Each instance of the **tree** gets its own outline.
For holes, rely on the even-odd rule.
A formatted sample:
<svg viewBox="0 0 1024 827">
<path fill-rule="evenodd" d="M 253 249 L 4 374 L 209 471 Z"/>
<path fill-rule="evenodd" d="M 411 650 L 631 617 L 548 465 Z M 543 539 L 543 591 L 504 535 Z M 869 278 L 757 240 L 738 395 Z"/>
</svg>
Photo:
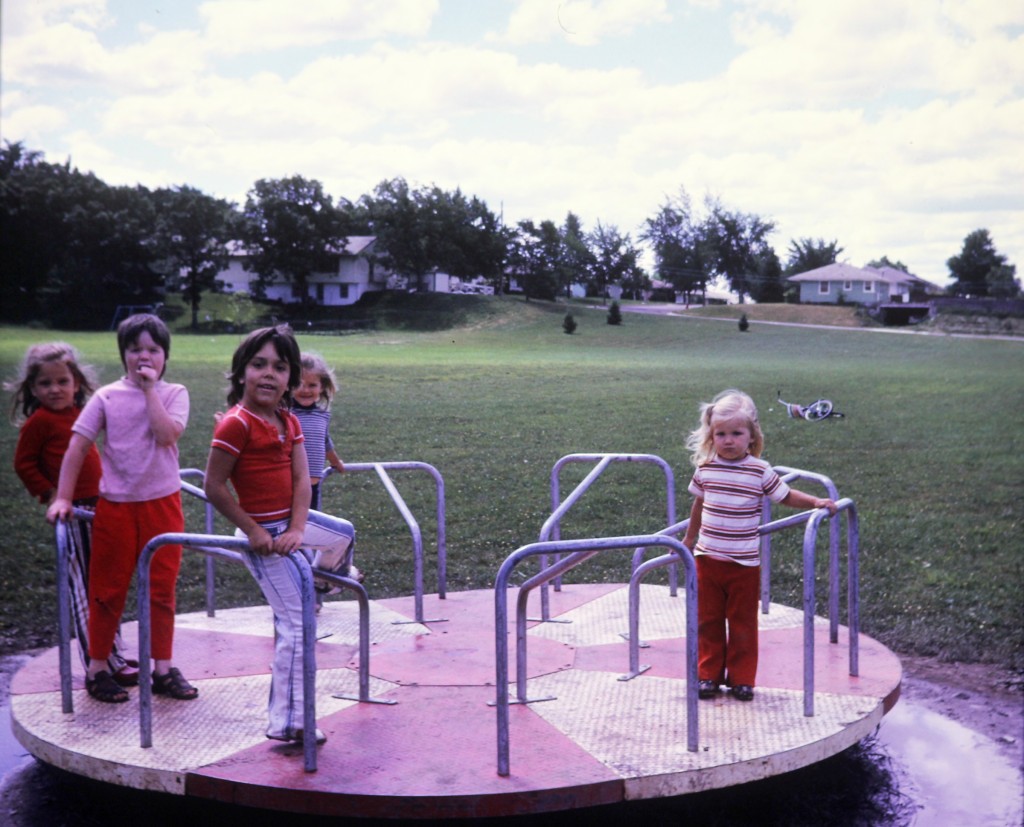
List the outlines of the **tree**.
<svg viewBox="0 0 1024 827">
<path fill-rule="evenodd" d="M 572 284 L 587 284 L 591 279 L 595 258 L 587 243 L 587 237 L 580 218 L 570 210 L 560 230 L 563 248 L 558 273 L 559 288 L 567 298 L 571 297 Z"/>
<path fill-rule="evenodd" d="M 547 220 L 536 226 L 532 220 L 523 220 L 518 223 L 518 230 L 510 245 L 509 260 L 524 291 L 527 301 L 533 298 L 554 299 L 558 289 L 558 276 L 561 259 L 562 240 L 557 227 L 552 221 Z"/>
<path fill-rule="evenodd" d="M 402 177 L 380 182 L 372 194 L 361 197 L 357 210 L 359 220 L 368 232 L 376 236 L 378 250 L 374 261 L 405 279 L 416 289 L 425 289 L 428 275 L 440 271 L 464 279 L 484 277 L 500 292 L 503 286 L 506 250 L 513 232 L 502 227 L 499 218 L 489 210 L 485 202 L 475 197 L 467 199 L 459 189 L 449 193 L 436 186 L 413 189 Z"/>
<path fill-rule="evenodd" d="M 21 142 L 6 142 L 6 147 L 0 149 L 0 251 L 0 276 L 4 287 L 3 318 L 20 323 L 39 318 L 42 312 L 40 296 L 61 257 L 65 235 L 65 197 L 71 172 L 68 164 L 55 165 L 44 162 L 42 153 L 27 150 Z"/>
<path fill-rule="evenodd" d="M 693 293 L 704 293 L 709 279 L 704 249 L 701 244 L 702 233 L 694 219 L 690 197 L 682 188 L 678 197 L 666 199 L 654 217 L 646 220 L 640 234 L 640 239 L 650 244 L 655 256 L 657 273 L 661 279 L 670 282 L 677 291 L 683 293 L 688 304 Z"/>
<path fill-rule="evenodd" d="M 155 255 L 152 242 L 155 215 L 150 192 L 142 187 L 111 187 L 92 174 L 73 169 L 69 162 L 59 165 L 47 164 L 40 153 L 27 151 L 20 143 L 9 144 L 0 153 L 0 247 L 3 251 L 3 285 L 13 300 L 4 301 L 6 317 L 23 322 L 45 314 L 53 325 L 74 328 L 107 326 L 117 304 L 151 304 L 159 299 L 161 276 L 154 267 Z"/>
<path fill-rule="evenodd" d="M 775 224 L 756 215 L 727 210 L 717 199 L 706 199 L 709 215 L 702 228 L 700 243 L 705 251 L 705 259 L 712 275 L 725 278 L 742 303 L 746 295 L 755 296 L 759 262 L 768 261 L 769 251 L 774 255 L 766 237 L 775 229 Z"/>
<path fill-rule="evenodd" d="M 635 248 L 629 235 L 623 235 L 615 225 L 604 225 L 599 220 L 594 231 L 587 236 L 594 258 L 594 262 L 591 268 L 590 286 L 592 291 L 603 299 L 607 298 L 609 285 L 620 284 L 625 280 L 631 280 L 635 285 L 638 266 L 639 251 Z"/>
<path fill-rule="evenodd" d="M 820 268 L 836 262 L 844 248 L 839 246 L 837 241 L 826 242 L 822 239 L 803 238 L 798 240 L 792 238 L 788 251 L 788 257 L 785 269 L 785 275 L 790 276 Z"/>
<path fill-rule="evenodd" d="M 869 262 L 866 266 L 878 269 L 887 268 L 898 270 L 905 273 L 910 274 L 910 271 L 907 265 L 900 261 L 893 262 L 884 254 L 880 259 L 876 259 Z"/>
<path fill-rule="evenodd" d="M 961 253 L 948 259 L 947 265 L 954 281 L 949 290 L 955 295 L 972 296 L 1014 297 L 1020 292 L 1020 282 L 1015 278 L 1016 266 L 1008 263 L 1006 256 L 997 252 L 987 229 L 977 229 L 965 238 Z"/>
<path fill-rule="evenodd" d="M 191 309 L 191 327 L 198 330 L 198 312 L 203 292 L 217 292 L 221 286 L 215 277 L 227 267 L 229 256 L 228 244 L 232 239 L 236 223 L 233 205 L 224 200 L 214 198 L 192 187 L 182 186 L 171 189 L 158 189 L 152 194 L 157 211 L 155 239 L 168 289 L 180 291 Z"/>
<path fill-rule="evenodd" d="M 786 285 L 783 280 L 782 267 L 778 257 L 773 248 L 766 247 L 754 255 L 754 272 L 750 282 L 750 295 L 757 303 L 779 303 L 785 300 Z"/>
<path fill-rule="evenodd" d="M 47 283 L 45 294 L 52 324 L 74 328 L 107 326 L 118 305 L 144 305 L 157 303 L 161 298 L 162 277 L 156 266 L 156 254 L 152 241 L 155 230 L 155 211 L 149 190 L 143 187 L 110 187 L 91 173 L 83 174 L 75 170 L 68 179 L 69 187 L 66 197 L 65 242 L 60 259 Z"/>
<path fill-rule="evenodd" d="M 241 235 L 249 254 L 245 267 L 257 273 L 261 287 L 282 276 L 293 285 L 293 293 L 304 301 L 309 300 L 308 285 L 310 274 L 329 270 L 336 266 L 336 257 L 346 244 L 345 219 L 343 211 L 336 208 L 330 196 L 325 193 L 320 182 L 296 175 L 289 178 L 258 180 L 248 194 L 241 222 Z"/>
<path fill-rule="evenodd" d="M 476 197 L 467 199 L 458 188 L 450 194 L 434 186 L 430 192 L 426 205 L 429 215 L 434 218 L 432 246 L 437 251 L 433 257 L 435 268 L 463 279 L 484 278 L 500 293 L 503 285 L 507 240 L 511 233 L 503 228 L 498 217 L 490 211 L 485 202 Z"/>
</svg>

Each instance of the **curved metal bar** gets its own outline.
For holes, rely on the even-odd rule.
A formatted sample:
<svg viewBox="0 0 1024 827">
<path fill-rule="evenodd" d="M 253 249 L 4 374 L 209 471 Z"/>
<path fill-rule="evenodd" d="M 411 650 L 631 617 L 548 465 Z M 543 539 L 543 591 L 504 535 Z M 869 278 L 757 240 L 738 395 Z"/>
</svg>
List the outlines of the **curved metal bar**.
<svg viewBox="0 0 1024 827">
<path fill-rule="evenodd" d="M 71 632 L 70 612 L 71 608 L 69 573 L 69 553 L 68 526 L 66 521 L 58 521 L 55 528 L 57 594 L 58 662 L 60 679 L 62 711 L 69 714 L 73 712 L 72 673 L 70 648 Z M 93 511 L 74 506 L 71 518 L 91 523 L 94 517 Z"/>
<path fill-rule="evenodd" d="M 529 702 L 525 697 L 526 634 L 525 630 L 528 593 L 603 551 L 629 549 L 651 546 L 665 546 L 674 550 L 686 566 L 687 593 L 697 593 L 692 555 L 677 539 L 663 535 L 637 535 L 633 536 L 534 543 L 517 549 L 500 566 L 495 583 L 495 642 L 498 774 L 506 777 L 509 773 L 509 742 L 508 617 L 507 592 L 511 575 L 519 563 L 531 557 L 552 554 L 569 554 L 528 579 L 521 587 L 517 602 L 517 698 L 519 702 Z M 686 637 L 694 643 L 687 651 L 688 686 L 687 691 L 688 749 L 696 752 L 698 739 L 697 725 L 696 600 L 695 595 L 688 605 Z"/>
<path fill-rule="evenodd" d="M 682 558 L 686 575 L 684 583 L 686 601 L 687 625 L 687 657 L 688 703 L 690 686 L 696 687 L 698 679 L 697 670 L 697 653 L 698 641 L 695 633 L 692 640 L 689 633 L 691 629 L 696 630 L 698 618 L 697 589 L 695 563 L 692 552 L 680 543 L 685 555 L 674 548 L 670 554 L 660 556 L 644 562 L 633 572 L 629 584 L 629 629 L 628 636 L 629 658 L 629 673 L 619 680 L 629 680 L 642 674 L 648 667 L 641 667 L 639 660 L 640 637 L 639 632 L 640 586 L 642 580 L 648 572 L 670 565 L 676 565 Z M 692 712 L 696 716 L 696 704 Z"/>
<path fill-rule="evenodd" d="M 562 516 L 574 505 L 590 486 L 604 471 L 612 461 L 611 455 L 577 455 L 564 457 L 557 461 L 551 472 L 551 484 L 552 514 L 544 521 L 537 541 L 560 540 L 560 521 Z M 559 503 L 559 471 L 568 462 L 570 457 L 577 458 L 581 461 L 588 460 L 597 460 L 598 464 L 592 469 L 563 502 Z M 541 593 L 541 619 L 545 622 L 550 621 L 550 600 L 546 584 Z M 539 562 L 542 569 L 548 566 L 547 555 L 542 555 Z M 560 590 L 561 584 L 559 580 L 556 584 L 556 590 Z"/>
<path fill-rule="evenodd" d="M 245 538 L 179 533 L 164 533 L 152 538 L 142 550 L 137 567 L 138 634 L 139 652 L 140 747 L 147 748 L 152 747 L 152 688 L 151 665 L 150 572 L 150 564 L 153 556 L 159 549 L 168 545 L 180 545 L 241 562 L 241 553 L 229 549 L 248 549 L 248 542 Z"/>
<path fill-rule="evenodd" d="M 416 579 L 417 622 L 425 622 L 422 618 L 422 603 L 423 595 L 422 572 L 423 559 L 422 536 L 418 525 L 387 472 L 389 470 L 422 470 L 430 474 L 435 481 L 438 567 L 438 599 L 446 599 L 446 508 L 444 480 L 438 470 L 428 463 L 417 461 L 382 461 L 384 462 L 344 463 L 345 473 L 375 471 L 408 525 L 413 538 L 414 552 L 414 565 L 418 567 Z M 331 466 L 323 468 L 322 481 L 338 473 Z"/>
<path fill-rule="evenodd" d="M 181 490 L 202 500 L 206 505 L 206 522 L 204 528 L 207 534 L 212 534 L 215 511 L 203 488 L 203 484 L 206 480 L 206 472 L 196 468 L 182 468 L 179 474 L 181 478 Z M 217 617 L 217 596 L 216 592 L 217 578 L 217 567 L 215 559 L 207 555 L 206 562 L 206 617 Z M 198 486 L 185 482 L 186 478 L 200 480 Z"/>
<path fill-rule="evenodd" d="M 64 713 L 69 714 L 73 712 L 70 647 L 70 597 L 69 574 L 68 527 L 66 521 L 58 520 L 55 526 L 56 552 L 57 600 L 58 654 L 62 707 Z"/>
<path fill-rule="evenodd" d="M 840 522 L 832 520 L 829 526 L 829 546 L 830 550 L 829 567 L 829 599 L 830 641 L 834 643 L 838 642 L 839 593 L 839 565 L 841 536 Z M 772 467 L 787 483 L 798 479 L 814 482 L 822 486 L 833 501 L 838 501 L 840 496 L 837 488 L 829 477 L 815 472 L 780 465 Z M 764 541 L 767 553 L 762 559 L 762 613 L 768 612 L 771 557 L 769 540 Z M 770 503 L 766 500 L 766 509 L 764 513 L 770 517 Z"/>
<path fill-rule="evenodd" d="M 827 509 L 818 509 L 811 512 L 804 512 L 810 515 L 804 530 L 803 553 L 803 603 L 804 619 L 803 624 L 804 662 L 803 675 L 804 697 L 804 715 L 810 717 L 814 715 L 814 627 L 815 605 L 815 550 L 818 528 L 821 522 L 830 517 Z M 855 620 L 851 613 L 850 652 L 851 676 L 859 657 L 855 651 L 859 646 L 859 597 L 855 597 L 853 603 L 858 616 Z M 845 498 L 836 503 L 840 512 L 855 508 L 852 500 Z M 851 546 L 850 559 L 855 561 L 857 554 L 855 547 Z M 856 583 L 851 576 L 849 588 L 857 588 Z M 857 627 L 858 633 L 855 636 L 853 627 Z M 835 643 L 838 639 L 832 640 L 830 634 L 830 642 Z M 858 566 L 854 561 L 854 570 Z M 857 537 L 850 538 L 855 542 Z"/>
<path fill-rule="evenodd" d="M 223 559 L 243 562 L 241 551 L 249 548 L 248 539 L 236 537 L 179 533 L 160 534 L 149 541 L 140 555 L 137 588 L 139 627 L 140 697 L 140 745 L 144 748 L 152 747 L 151 621 L 149 607 L 149 571 L 152 558 L 163 546 L 180 544 L 185 548 Z M 291 553 L 288 558 L 298 573 L 302 595 L 303 631 L 304 729 L 304 753 L 307 773 L 316 771 L 315 732 L 315 666 L 316 619 L 312 569 L 302 553 Z M 366 590 L 354 580 L 324 571 L 316 570 L 316 575 L 355 592 L 359 603 L 360 646 L 359 701 L 369 700 L 369 603 Z"/>
<path fill-rule="evenodd" d="M 673 471 L 666 461 L 654 454 L 630 453 L 576 453 L 562 456 L 553 466 L 550 477 L 551 503 L 552 513 L 545 522 L 538 538 L 540 542 L 560 539 L 560 520 L 611 462 L 636 462 L 656 464 L 663 470 L 666 480 L 666 522 L 671 525 L 676 522 L 675 501 L 675 479 Z M 563 503 L 560 498 L 560 471 L 570 462 L 599 462 L 597 466 L 580 482 Z M 546 587 L 541 591 L 542 621 L 550 621 L 548 593 Z M 670 591 L 673 596 L 677 592 L 677 574 L 674 568 L 670 573 Z M 632 569 L 637 566 L 645 551 L 637 548 L 632 561 Z M 561 588 L 560 577 L 555 579 L 556 592 Z M 546 567 L 546 560 L 541 558 L 541 568 Z"/>
<path fill-rule="evenodd" d="M 180 470 L 181 484 L 181 490 L 204 501 L 205 505 L 205 533 L 213 535 L 214 531 L 215 510 L 202 489 L 202 485 L 205 480 L 205 472 L 199 469 L 189 468 Z M 205 593 L 206 611 L 208 617 L 214 617 L 216 613 L 216 601 L 215 594 L 216 572 L 215 558 L 211 556 L 205 556 L 205 572 L 206 576 Z M 188 478 L 194 478 L 199 480 L 199 487 L 184 482 Z"/>
<path fill-rule="evenodd" d="M 813 716 L 813 684 L 814 656 L 813 641 L 815 572 L 815 550 L 818 527 L 823 519 L 830 518 L 826 508 L 797 513 L 762 525 L 758 531 L 764 536 L 805 523 L 803 584 L 804 596 L 804 715 Z M 837 501 L 838 513 L 846 511 L 848 515 L 848 606 L 850 638 L 849 647 L 850 675 L 857 676 L 859 669 L 859 531 L 855 505 L 851 499 L 845 498 Z M 672 563 L 671 554 L 645 562 L 639 567 L 630 580 L 629 649 L 629 673 L 622 679 L 629 680 L 647 670 L 639 664 L 639 582 L 649 571 Z M 663 533 L 678 533 L 685 522 L 666 528 Z M 837 581 L 830 579 L 830 586 Z"/>
<path fill-rule="evenodd" d="M 859 645 L 860 623 L 859 580 L 859 518 L 856 504 L 851 500 L 846 508 L 847 518 L 847 552 L 848 556 L 847 573 L 847 602 L 849 645 L 849 675 L 859 676 Z"/>
</svg>

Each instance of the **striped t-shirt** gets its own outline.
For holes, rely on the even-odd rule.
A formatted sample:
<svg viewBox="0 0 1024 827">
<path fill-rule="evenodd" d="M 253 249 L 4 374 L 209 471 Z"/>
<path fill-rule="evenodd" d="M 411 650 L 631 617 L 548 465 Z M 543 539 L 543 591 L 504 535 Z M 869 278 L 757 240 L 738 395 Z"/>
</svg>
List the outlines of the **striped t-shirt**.
<svg viewBox="0 0 1024 827">
<path fill-rule="evenodd" d="M 293 401 L 291 409 L 292 414 L 299 420 L 305 439 L 304 444 L 307 455 L 310 473 L 310 477 L 321 478 L 327 463 L 326 453 L 334 450 L 334 445 L 329 434 L 329 429 L 331 421 L 331 410 L 315 406 L 305 406 Z"/>
<path fill-rule="evenodd" d="M 701 525 L 694 554 L 706 554 L 748 566 L 759 565 L 759 533 L 763 497 L 767 496 L 774 502 L 780 502 L 789 494 L 790 488 L 766 462 L 747 454 L 742 460 L 730 461 L 715 457 L 697 469 L 688 487 L 692 495 L 703 498 Z"/>
</svg>

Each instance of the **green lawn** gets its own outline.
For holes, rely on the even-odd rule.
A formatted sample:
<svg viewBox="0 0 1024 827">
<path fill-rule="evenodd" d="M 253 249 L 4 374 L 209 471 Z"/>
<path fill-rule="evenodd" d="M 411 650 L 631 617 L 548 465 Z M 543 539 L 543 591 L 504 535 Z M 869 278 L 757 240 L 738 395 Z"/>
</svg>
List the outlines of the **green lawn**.
<svg viewBox="0 0 1024 827">
<path fill-rule="evenodd" d="M 566 306 L 502 298 L 487 300 L 452 330 L 429 333 L 383 331 L 343 336 L 299 336 L 302 347 L 320 351 L 337 370 L 341 386 L 332 432 L 344 460 L 418 460 L 437 466 L 446 483 L 449 590 L 489 587 L 501 561 L 519 546 L 534 541 L 550 509 L 548 483 L 552 464 L 566 453 L 607 451 L 657 454 L 675 469 L 679 516 L 688 514 L 686 434 L 695 424 L 698 404 L 729 386 L 749 392 L 759 405 L 769 461 L 825 473 L 858 507 L 861 520 L 862 629 L 897 651 L 1023 668 L 1021 524 L 1024 344 L 854 330 L 753 325 L 747 334 L 718 320 L 625 315 L 621 327 L 605 324 L 606 311 L 572 306 L 580 328 L 570 337 L 561 328 Z M 0 652 L 53 643 L 53 533 L 10 470 L 1 475 L 0 523 L 7 545 L 0 559 Z M 326 486 L 327 507 L 353 519 L 359 531 L 358 561 L 374 598 L 411 592 L 411 544 L 404 525 L 373 473 L 332 479 Z M 562 537 L 642 533 L 664 526 L 664 478 L 652 466 L 616 464 L 563 522 Z M 179 334 L 174 337 L 167 378 L 190 387 L 193 417 L 180 446 L 183 466 L 204 467 L 214 412 L 223 406 L 225 371 L 239 337 Z M 799 530 L 776 540 L 774 600 L 800 606 L 800 535 Z M 399 472 L 395 477 L 429 539 L 433 537 L 433 484 L 423 475 Z M 113 334 L 66 334 L 109 381 L 120 375 Z M 775 398 L 780 389 L 785 399 L 805 403 L 826 395 L 847 418 L 816 423 L 789 420 Z M 28 343 L 56 337 L 44 331 L 0 328 L 0 371 L 9 377 Z M 221 566 L 218 589 L 223 605 L 257 602 L 261 596 L 241 567 Z M 192 554 L 180 582 L 179 605 L 183 611 L 202 607 L 202 563 Z M 585 580 L 626 580 L 626 554 L 601 557 L 574 575 Z M 4 464 L 10 468 L 17 431 L 8 425 L 0 441 Z M 589 469 L 572 465 L 563 476 L 563 493 Z"/>
</svg>

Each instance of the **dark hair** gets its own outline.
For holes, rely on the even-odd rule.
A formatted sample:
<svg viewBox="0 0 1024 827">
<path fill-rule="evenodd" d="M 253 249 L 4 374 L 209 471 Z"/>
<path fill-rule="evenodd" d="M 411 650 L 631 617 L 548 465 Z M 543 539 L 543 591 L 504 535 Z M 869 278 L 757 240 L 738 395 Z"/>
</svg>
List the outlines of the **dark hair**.
<svg viewBox="0 0 1024 827">
<path fill-rule="evenodd" d="M 289 375 L 288 390 L 282 398 L 282 406 L 291 407 L 291 390 L 298 386 L 301 380 L 301 357 L 299 347 L 290 328 L 286 323 L 271 327 L 258 329 L 249 334 L 238 347 L 232 357 L 231 371 L 227 375 L 230 385 L 227 401 L 229 405 L 237 404 L 243 396 L 245 371 L 248 364 L 257 353 L 269 342 L 273 344 L 278 356 L 289 364 Z"/>
<path fill-rule="evenodd" d="M 75 406 L 81 409 L 98 384 L 94 370 L 89 366 L 80 363 L 78 354 L 74 347 L 64 342 L 50 342 L 30 346 L 22 360 L 17 379 L 4 383 L 4 388 L 14 393 L 10 420 L 16 424 L 33 413 L 41 406 L 41 402 L 33 393 L 32 389 L 44 364 L 58 362 L 65 364 L 79 386 L 73 400 Z"/>
<path fill-rule="evenodd" d="M 164 322 L 158 317 L 152 314 L 137 314 L 124 319 L 117 327 L 117 341 L 122 364 L 127 368 L 125 361 L 125 354 L 127 349 L 138 340 L 142 333 L 147 332 L 156 344 L 160 346 L 164 353 L 165 360 L 169 359 L 170 353 L 170 333 Z M 163 369 L 166 370 L 166 361 Z"/>
</svg>

